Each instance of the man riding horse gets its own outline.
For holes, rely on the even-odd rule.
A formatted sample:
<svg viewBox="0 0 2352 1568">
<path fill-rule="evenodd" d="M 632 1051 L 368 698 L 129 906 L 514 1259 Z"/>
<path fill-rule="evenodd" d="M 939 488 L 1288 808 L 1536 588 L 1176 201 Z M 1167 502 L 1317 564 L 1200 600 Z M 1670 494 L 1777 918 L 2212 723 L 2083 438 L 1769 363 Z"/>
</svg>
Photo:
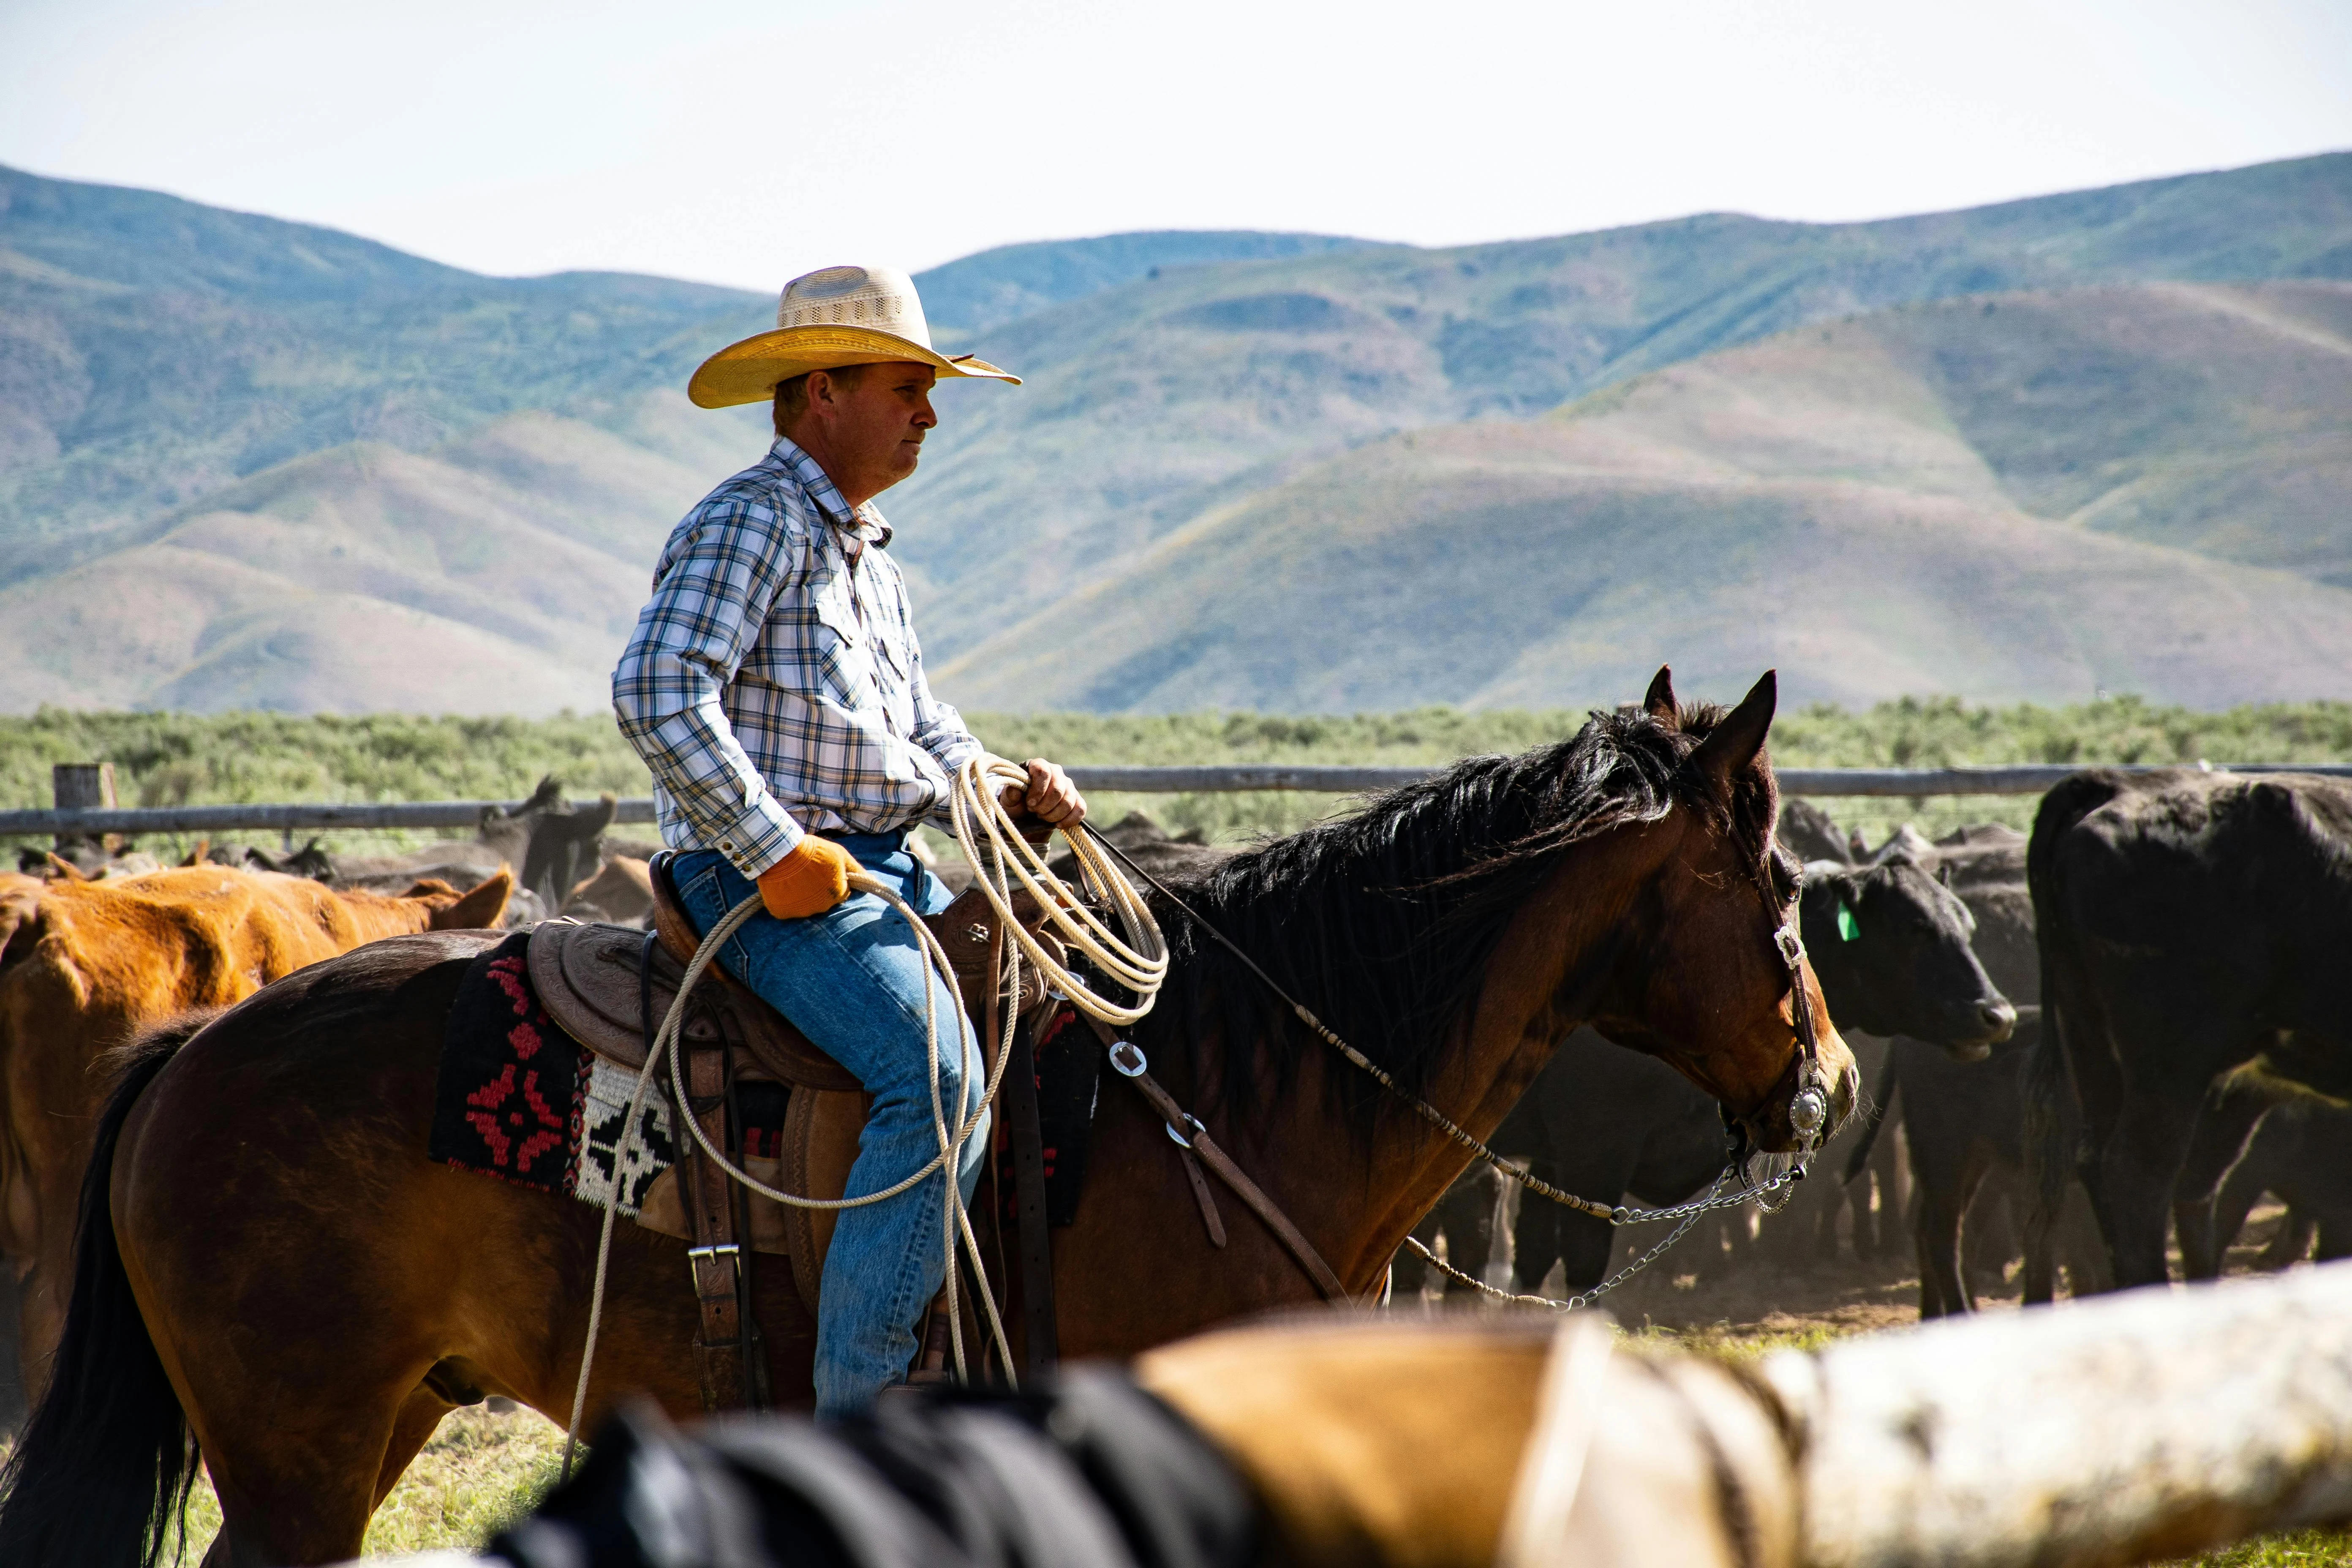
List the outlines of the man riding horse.
<svg viewBox="0 0 2352 1568">
<path fill-rule="evenodd" d="M 891 268 L 837 266 L 793 279 L 782 294 L 777 327 L 718 352 L 694 374 L 688 395 L 704 408 L 772 400 L 774 441 L 765 458 L 717 487 L 673 530 L 613 682 L 619 727 L 650 768 L 679 900 L 702 931 L 756 890 L 765 908 L 728 943 L 719 961 L 856 1077 L 874 1100 L 845 1193 L 854 1197 L 894 1187 L 936 1153 L 926 1014 L 954 1018 L 956 1005 L 904 922 L 873 894 L 849 895 L 848 873 L 863 867 L 927 915 L 947 907 L 947 893 L 907 848 L 909 833 L 925 819 L 944 823 L 952 773 L 983 749 L 956 711 L 929 691 L 888 526 L 872 499 L 915 471 L 925 435 L 938 421 L 929 396 L 939 376 L 1019 379 L 977 358 L 936 353 L 912 279 Z M 941 1172 L 892 1199 L 840 1211 L 822 1274 L 815 1375 L 820 1416 L 856 1411 L 908 1372 L 917 1321 L 943 1282 Z M 1087 806 L 1061 767 L 1032 759 L 1026 789 L 1007 788 L 1005 805 L 1052 826 L 1076 826 Z M 984 1074 L 968 1026 L 958 1053 L 940 1055 L 940 1093 L 951 1117 L 978 1110 Z M 982 1121 L 957 1173 L 968 1202 L 988 1140 Z"/>
</svg>

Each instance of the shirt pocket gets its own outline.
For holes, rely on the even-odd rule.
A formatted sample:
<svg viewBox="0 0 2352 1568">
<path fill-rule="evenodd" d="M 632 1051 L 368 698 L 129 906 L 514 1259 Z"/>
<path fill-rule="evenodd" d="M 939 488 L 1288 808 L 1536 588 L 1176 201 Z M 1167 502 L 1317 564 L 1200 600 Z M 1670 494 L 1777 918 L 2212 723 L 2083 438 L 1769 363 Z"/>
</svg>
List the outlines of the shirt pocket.
<svg viewBox="0 0 2352 1568">
<path fill-rule="evenodd" d="M 879 694 L 894 733 L 908 735 L 912 733 L 914 719 L 910 674 L 912 654 L 904 637 L 887 630 L 870 644 Z"/>
<path fill-rule="evenodd" d="M 847 580 L 837 575 L 815 595 L 813 605 L 814 625 L 812 630 L 813 651 L 818 674 L 826 693 L 845 707 L 855 709 L 869 706 L 875 694 L 874 668 Z"/>
<path fill-rule="evenodd" d="M 876 673 L 887 689 L 901 689 L 908 684 L 911 662 L 904 637 L 894 630 L 887 630 L 872 640 L 871 647 L 875 658 Z"/>
</svg>

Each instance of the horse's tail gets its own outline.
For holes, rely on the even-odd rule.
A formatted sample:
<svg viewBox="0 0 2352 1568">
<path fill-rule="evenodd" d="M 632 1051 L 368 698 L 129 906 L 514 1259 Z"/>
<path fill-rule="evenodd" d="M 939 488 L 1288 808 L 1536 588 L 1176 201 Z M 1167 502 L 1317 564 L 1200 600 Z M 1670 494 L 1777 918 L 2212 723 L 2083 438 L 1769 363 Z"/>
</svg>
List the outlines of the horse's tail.
<svg viewBox="0 0 2352 1568">
<path fill-rule="evenodd" d="M 2035 936 L 2042 979 L 2040 1034 L 2020 1065 L 2025 1173 L 2031 1195 L 2027 1237 L 2025 1297 L 2028 1301 L 2050 1300 L 2053 1240 L 2064 1204 L 2068 1181 L 2076 1173 L 2076 1152 L 2069 1145 L 2080 1136 L 2059 1004 L 2063 990 L 2064 935 L 2054 915 L 2058 906 L 2056 858 L 2060 840 L 2086 816 L 2116 797 L 2126 787 L 2122 774 L 2088 771 L 2069 776 L 2045 794 L 2037 813 L 2027 852 L 2027 879 L 2034 913 Z"/>
<path fill-rule="evenodd" d="M 194 1013 L 165 1022 L 118 1053 L 119 1077 L 100 1124 L 81 1194 L 71 1300 L 45 1392 L 0 1474 L 0 1568 L 40 1568 L 70 1563 L 80 1568 L 152 1568 L 180 1534 L 199 1458 L 189 1425 L 134 1299 L 114 1233 L 110 1201 L 111 1168 L 123 1125 L 135 1102 L 173 1056 L 215 1015 Z"/>
<path fill-rule="evenodd" d="M 1872 1096 L 1865 1112 L 1862 1133 L 1846 1163 L 1842 1181 L 1848 1185 L 1858 1178 L 1867 1166 L 1891 1106 L 1900 1088 L 1896 1069 L 1896 1055 L 1890 1045 L 1877 1093 Z"/>
</svg>

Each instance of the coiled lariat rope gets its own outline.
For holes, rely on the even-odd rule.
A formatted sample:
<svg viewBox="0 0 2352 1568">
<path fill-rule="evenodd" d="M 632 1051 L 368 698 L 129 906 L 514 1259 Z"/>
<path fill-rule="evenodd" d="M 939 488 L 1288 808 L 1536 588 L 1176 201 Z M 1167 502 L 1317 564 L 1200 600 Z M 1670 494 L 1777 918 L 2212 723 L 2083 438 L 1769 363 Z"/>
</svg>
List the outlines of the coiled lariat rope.
<svg viewBox="0 0 2352 1568">
<path fill-rule="evenodd" d="M 997 757 L 968 760 L 952 776 L 948 804 L 957 842 L 1009 941 L 1003 972 L 992 978 L 1000 994 L 1019 998 L 1024 960 L 1076 1006 L 1113 1026 L 1131 1024 L 1148 1014 L 1168 970 L 1167 945 L 1146 903 L 1111 866 L 1093 832 L 1066 833 L 1086 892 L 1111 910 L 1123 930 L 1115 933 L 1046 864 L 1039 847 L 1024 837 L 1000 795 L 1004 786 L 1026 786 L 1028 770 Z M 701 939 L 648 1050 L 614 1155 L 615 1192 L 602 1222 L 583 1353 L 568 1429 L 562 1474 L 568 1479 L 576 1449 L 601 1323 L 619 1194 L 617 1183 L 638 1133 L 644 1104 L 666 1054 L 680 1118 L 706 1155 L 732 1180 L 772 1201 L 796 1207 L 838 1211 L 879 1203 L 908 1192 L 936 1172 L 944 1172 L 944 1286 L 955 1376 L 968 1382 L 956 1263 L 959 1242 L 970 1261 L 992 1339 L 1009 1381 L 1014 1379 L 1011 1352 L 957 1178 L 966 1145 L 996 1097 L 1017 1026 L 1016 1007 L 1003 1008 L 1003 1026 L 979 1107 L 952 1125 L 941 1096 L 936 988 L 926 986 L 925 1021 L 931 1106 L 939 1152 L 922 1168 L 890 1187 L 862 1196 L 828 1200 L 785 1193 L 762 1183 L 730 1162 L 688 1110 L 682 1053 L 674 1048 L 691 993 L 727 940 L 764 908 L 756 892 L 737 904 Z M 971 1025 L 952 964 L 921 916 L 887 883 L 859 868 L 846 878 L 850 889 L 880 897 L 906 923 L 952 999 L 959 1047 Z M 1014 880 L 1037 901 L 1056 938 L 1080 952 L 1108 978 L 1136 995 L 1134 1006 L 1120 1005 L 1092 990 L 1013 915 Z"/>
</svg>

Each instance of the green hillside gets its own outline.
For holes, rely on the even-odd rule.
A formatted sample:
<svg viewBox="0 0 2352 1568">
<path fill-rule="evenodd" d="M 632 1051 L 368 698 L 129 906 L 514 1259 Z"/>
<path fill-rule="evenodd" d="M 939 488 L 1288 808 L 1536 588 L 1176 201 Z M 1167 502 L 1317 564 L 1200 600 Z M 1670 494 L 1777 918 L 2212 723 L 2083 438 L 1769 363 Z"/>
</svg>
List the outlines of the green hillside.
<svg viewBox="0 0 2352 1568">
<path fill-rule="evenodd" d="M 918 285 L 936 340 L 950 351 L 961 351 L 990 329 L 1127 283 L 1156 276 L 1163 268 L 1324 253 L 1360 247 L 1370 242 L 1338 237 L 1251 231 L 1144 231 L 1072 240 L 1041 241 L 991 248 L 919 275 Z"/>
<path fill-rule="evenodd" d="M 104 528 L 141 522 L 278 463 L 356 440 L 423 450 L 511 413 L 544 409 L 568 413 L 680 383 L 709 341 L 758 324 L 758 302 L 733 291 L 646 278 L 581 273 L 530 279 L 485 279 L 327 230 L 212 209 L 155 194 L 79 184 L 0 170 L 0 576 L 20 577 L 105 547 Z"/>
<path fill-rule="evenodd" d="M 891 497 L 903 554 L 931 584 L 926 634 L 942 655 L 969 649 L 1003 621 L 1131 562 L 1145 545 L 1339 450 L 1401 430 L 1475 417 L 1528 416 L 1633 375 L 1796 327 L 1887 306 L 1959 296 L 2111 281 L 2352 277 L 2352 155 L 2340 154 L 1885 222 L 1823 226 L 1716 215 L 1600 233 L 1441 250 L 1390 247 L 1168 273 L 1037 315 L 987 336 L 988 353 L 1030 378 L 1026 387 L 961 401 L 921 472 Z"/>
<path fill-rule="evenodd" d="M 1783 496 L 1729 538 L 1674 533 L 1697 514 L 1671 499 L 1627 513 L 1608 596 L 1619 626 L 1588 647 L 1506 593 L 1475 618 L 1535 638 L 1512 659 L 1420 616 L 1385 614 L 1445 580 L 1386 553 L 1350 591 L 1295 539 L 1306 598 L 1181 592 L 1062 659 L 1067 612 L 1009 661 L 982 648 L 1078 591 L 1178 581 L 1177 556 L 1236 518 L 1307 517 L 1326 464 L 1359 447 L 1375 475 L 1399 432 L 1513 422 L 1667 365 L 1876 307 L 2085 282 L 2338 277 L 2352 272 L 2352 155 L 2336 155 L 1878 224 L 1807 226 L 1718 215 L 1598 234 L 1434 251 L 1297 235 L 1156 233 L 1001 247 L 921 276 L 940 332 L 1016 367 L 1029 384 L 951 387 L 922 473 L 887 498 L 935 662 L 954 671 L 949 690 L 1013 705 L 1251 702 L 1543 700 L 1554 665 L 1643 643 L 1664 616 L 1680 640 L 1748 662 L 1754 581 L 1738 577 L 1814 504 Z M 692 498 L 761 448 L 758 411 L 691 412 L 677 390 L 708 349 L 771 319 L 762 296 L 602 273 L 484 279 L 343 235 L 134 192 L 0 172 L 0 609 L 16 634 L 0 662 L 0 710 L 54 703 L 534 711 L 596 703 L 660 538 Z M 2074 374 L 2053 403 L 2017 381 L 2033 344 L 1966 312 L 1939 318 L 1937 415 L 1963 435 L 1943 459 L 1980 466 L 2019 518 L 2074 520 L 2063 549 L 1976 526 L 1984 499 L 1905 480 L 1852 516 L 1911 647 L 1890 668 L 1944 688 L 2057 696 L 2105 678 L 2214 701 L 2292 626 L 2312 652 L 2271 665 L 2269 691 L 2329 657 L 2344 532 L 2326 526 L 2341 480 L 2320 373 L 2272 387 L 2255 447 L 2216 437 L 2242 387 L 2188 400 L 2164 379 Z M 2208 556 L 2296 578 L 2221 574 L 2173 650 L 2112 658 L 2025 635 L 2039 600 L 2011 581 L 2023 560 L 2051 581 L 2120 574 L 2140 629 L 2160 626 L 2169 587 Z M 2340 300 L 2312 292 L 2238 302 L 2322 358 L 2341 337 Z M 1422 480 L 1408 475 L 1321 530 L 1374 540 Z M 1944 597 L 1956 589 L 2011 596 L 2013 621 L 1951 631 Z M 1294 612 L 1303 603 L 1344 611 L 1339 637 L 1403 639 L 1367 662 Z M 1480 494 L 1538 516 L 1558 486 L 1499 474 Z M 1885 652 L 1886 639 L 1828 635 L 1811 654 L 1825 671 Z M 1726 459 L 1697 434 L 1675 447 L 1682 481 Z M 2281 595 L 2282 614 L 2250 630 L 2236 606 Z M 1721 571 L 1707 587 L 1681 566 L 1702 544 Z M 1872 696 L 1841 674 L 1798 689 Z M 1220 616 L 1244 601 L 1262 608 L 1232 637 Z M 1560 580 L 1528 563 L 1513 591 Z M 2151 419 L 2121 458 L 2110 434 Z M 1233 572 L 1265 569 L 1247 552 L 1220 557 Z"/>
<path fill-rule="evenodd" d="M 0 167 L 0 581 L 22 577 L 104 548 L 83 531 L 146 521 L 278 463 L 354 441 L 424 451 L 509 414 L 542 409 L 600 423 L 646 393 L 676 390 L 710 348 L 773 322 L 765 296 L 625 274 L 573 273 L 523 279 L 483 278 L 332 230 L 215 209 L 159 194 L 47 179 Z M 1329 249 L 1356 242 L 1307 236 L 1169 233 L 1003 247 L 924 274 L 932 316 L 948 337 L 1144 275 L 1154 267 Z"/>
<path fill-rule="evenodd" d="M 2202 705 L 2352 692 L 2351 536 L 2337 499 L 2352 471 L 2352 284 L 2317 282 L 2243 286 L 2162 284 L 2047 292 L 1898 308 L 1791 332 L 1641 377 L 1534 422 L 1480 421 L 1424 429 L 1368 445 L 1190 521 L 1082 594 L 939 664 L 935 679 L 975 707 L 1179 709 L 1243 703 L 1307 711 L 1412 704 L 1549 706 L 1596 688 L 1630 699 L 1661 661 L 1706 686 L 1734 686 L 1775 665 L 1791 699 L 1864 702 L 1928 690 L 2048 700 L 2125 689 Z"/>
</svg>

